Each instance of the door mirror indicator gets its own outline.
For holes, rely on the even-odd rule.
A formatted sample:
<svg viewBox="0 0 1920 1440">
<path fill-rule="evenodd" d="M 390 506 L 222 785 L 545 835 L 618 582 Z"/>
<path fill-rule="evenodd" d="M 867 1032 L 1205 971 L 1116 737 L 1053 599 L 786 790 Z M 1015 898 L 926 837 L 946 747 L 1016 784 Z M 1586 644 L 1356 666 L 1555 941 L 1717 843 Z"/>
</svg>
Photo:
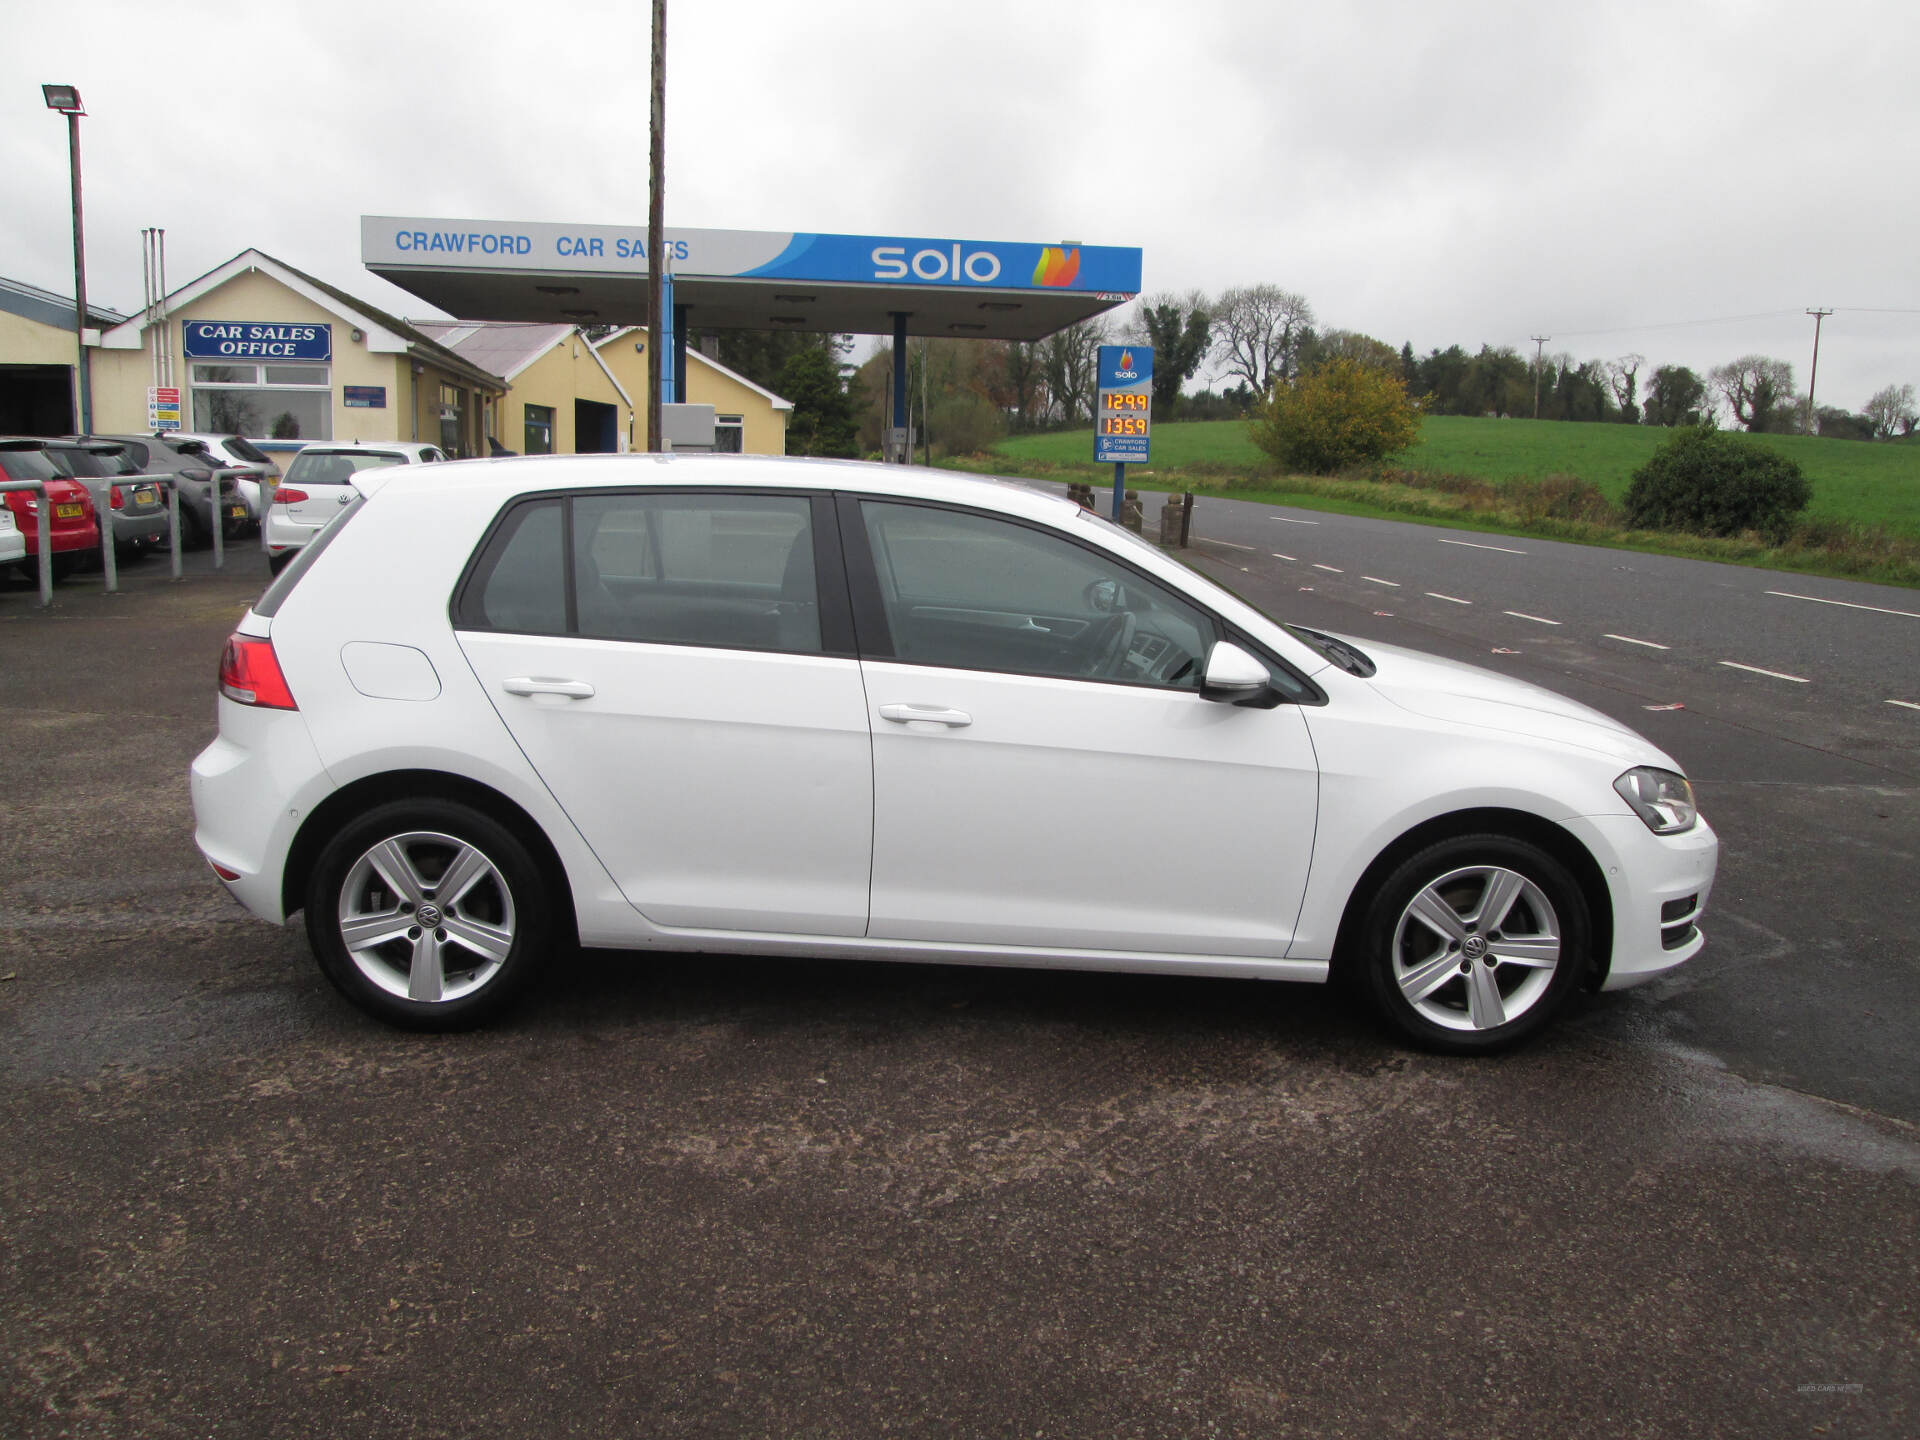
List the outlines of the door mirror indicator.
<svg viewBox="0 0 1920 1440">
<path fill-rule="evenodd" d="M 1267 666 L 1247 651 L 1230 642 L 1221 641 L 1214 644 L 1208 654 L 1201 690 L 1203 698 L 1224 703 L 1250 704 L 1264 708 L 1278 703 L 1280 697 L 1272 682 Z"/>
</svg>

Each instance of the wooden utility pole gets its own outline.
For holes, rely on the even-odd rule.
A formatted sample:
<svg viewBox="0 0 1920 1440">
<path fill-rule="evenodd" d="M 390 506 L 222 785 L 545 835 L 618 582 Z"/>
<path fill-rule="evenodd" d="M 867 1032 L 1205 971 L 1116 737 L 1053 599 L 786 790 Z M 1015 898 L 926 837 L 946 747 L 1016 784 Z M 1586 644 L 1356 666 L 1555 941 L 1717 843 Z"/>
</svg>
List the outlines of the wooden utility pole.
<svg viewBox="0 0 1920 1440">
<path fill-rule="evenodd" d="M 648 379 L 646 444 L 649 451 L 658 452 L 665 448 L 662 440 L 661 383 L 665 361 L 663 316 L 664 212 L 664 113 L 666 0 L 652 0 L 652 17 L 649 220 L 648 225 Z"/>
<path fill-rule="evenodd" d="M 1833 313 L 1832 309 L 1809 308 L 1805 312 L 1816 319 L 1816 326 L 1810 375 L 1806 419 L 1806 432 L 1810 435 L 1816 434 L 1815 385 L 1817 378 L 1818 355 L 1821 324 L 1824 318 Z"/>
<path fill-rule="evenodd" d="M 1536 359 L 1534 369 L 1535 387 L 1533 419 L 1539 419 L 1540 384 L 1542 356 L 1541 352 L 1544 344 L 1553 337 L 1549 336 L 1529 336 L 1536 344 Z"/>
</svg>

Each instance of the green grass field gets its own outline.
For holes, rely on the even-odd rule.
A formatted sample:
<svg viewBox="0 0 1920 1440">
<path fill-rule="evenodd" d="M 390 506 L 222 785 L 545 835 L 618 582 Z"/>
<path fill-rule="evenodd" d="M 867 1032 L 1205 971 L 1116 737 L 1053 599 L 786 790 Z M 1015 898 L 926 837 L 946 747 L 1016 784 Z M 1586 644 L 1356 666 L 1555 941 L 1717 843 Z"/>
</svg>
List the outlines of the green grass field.
<svg viewBox="0 0 1920 1440">
<path fill-rule="evenodd" d="M 1493 480 L 1564 474 L 1592 483 L 1617 502 L 1624 496 L 1633 471 L 1649 457 L 1666 432 L 1638 426 L 1441 416 L 1423 420 L 1420 442 L 1384 463 L 1390 467 L 1481 476 Z M 1920 537 L 1920 445 L 1870 443 L 1800 436 L 1759 436 L 1754 441 L 1777 448 L 1800 463 L 1814 490 L 1809 516 L 1854 521 Z M 1153 469 L 1190 469 L 1209 474 L 1239 472 L 1251 477 L 1273 474 L 1272 462 L 1253 445 L 1242 421 L 1156 424 L 1153 434 Z M 1010 457 L 1055 464 L 1090 464 L 1091 430 L 1011 438 L 995 448 Z"/>
</svg>

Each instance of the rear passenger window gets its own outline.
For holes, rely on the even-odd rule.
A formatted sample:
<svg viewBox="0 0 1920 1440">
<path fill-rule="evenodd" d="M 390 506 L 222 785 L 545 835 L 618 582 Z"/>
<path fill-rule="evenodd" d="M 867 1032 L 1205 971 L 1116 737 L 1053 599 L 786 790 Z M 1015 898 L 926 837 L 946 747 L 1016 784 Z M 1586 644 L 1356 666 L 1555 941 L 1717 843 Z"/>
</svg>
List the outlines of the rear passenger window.
<svg viewBox="0 0 1920 1440">
<path fill-rule="evenodd" d="M 522 506 L 511 512 L 492 538 L 469 587 L 462 607 L 464 620 L 493 629 L 531 633 L 562 634 L 567 628 L 561 501 L 551 500 Z"/>
<path fill-rule="evenodd" d="M 591 494 L 572 500 L 573 550 L 579 633 L 585 636 L 712 647 L 818 653 L 822 648 L 809 498 L 803 496 L 667 494 L 663 495 Z"/>
</svg>

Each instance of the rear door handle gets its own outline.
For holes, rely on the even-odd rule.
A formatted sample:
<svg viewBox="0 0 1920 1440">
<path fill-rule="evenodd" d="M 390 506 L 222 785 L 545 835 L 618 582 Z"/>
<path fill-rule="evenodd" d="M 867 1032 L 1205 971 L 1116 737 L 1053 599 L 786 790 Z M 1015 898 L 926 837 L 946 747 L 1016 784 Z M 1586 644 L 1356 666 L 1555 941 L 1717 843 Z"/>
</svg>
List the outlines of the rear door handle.
<svg viewBox="0 0 1920 1440">
<path fill-rule="evenodd" d="M 501 685 L 507 693 L 520 696 L 550 694 L 573 698 L 590 698 L 596 693 L 593 685 L 584 681 L 543 677 L 517 677 L 504 680 Z"/>
<path fill-rule="evenodd" d="M 921 722 L 935 723 L 954 728 L 966 727 L 972 723 L 971 715 L 961 710 L 942 707 L 913 704 L 896 703 L 879 706 L 879 713 L 883 719 L 902 724 Z"/>
</svg>

